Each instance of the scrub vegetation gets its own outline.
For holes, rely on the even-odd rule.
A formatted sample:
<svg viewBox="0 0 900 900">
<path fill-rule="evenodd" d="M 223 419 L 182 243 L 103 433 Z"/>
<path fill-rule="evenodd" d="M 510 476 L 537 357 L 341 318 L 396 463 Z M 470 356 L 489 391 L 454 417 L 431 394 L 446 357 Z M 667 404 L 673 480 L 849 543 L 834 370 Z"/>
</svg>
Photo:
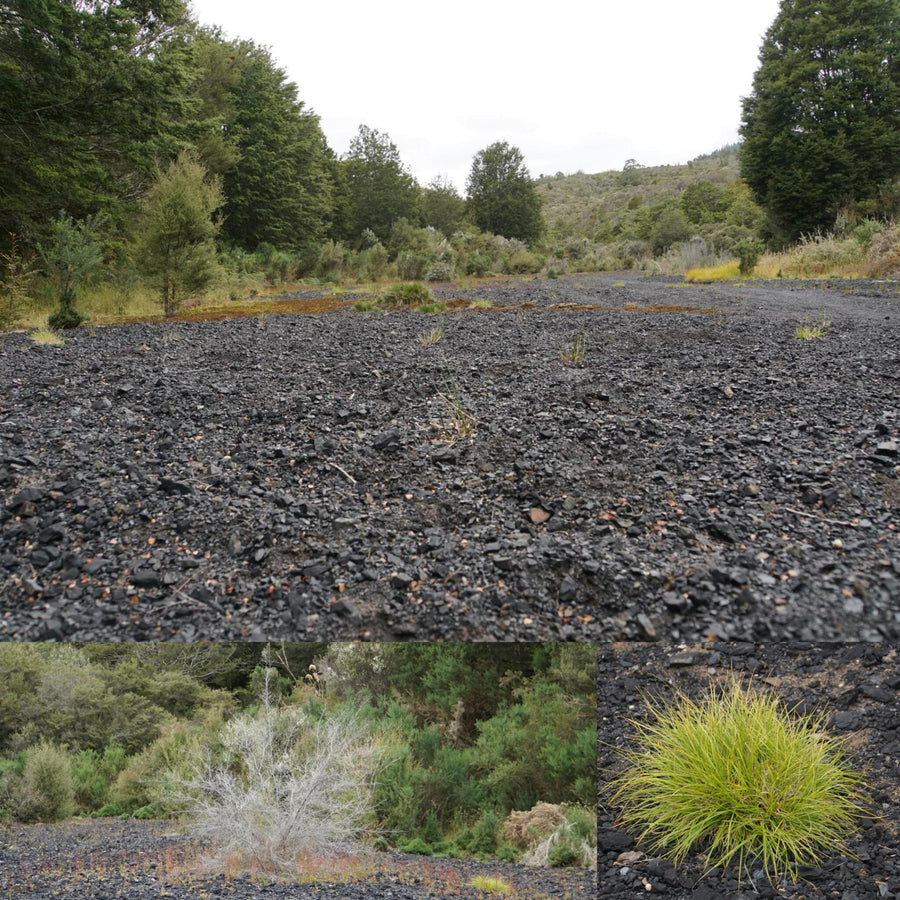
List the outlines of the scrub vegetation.
<svg viewBox="0 0 900 900">
<path fill-rule="evenodd" d="M 596 777 L 595 648 L 588 644 L 310 644 L 2 645 L 0 653 L 0 821 L 53 822 L 72 815 L 183 819 L 204 836 L 222 861 L 253 871 L 291 871 L 298 859 L 328 855 L 353 843 L 437 856 L 527 859 L 548 866 L 596 866 Z"/>
<path fill-rule="evenodd" d="M 87 319 L 99 324 L 139 317 L 174 317 L 183 310 L 253 300 L 303 284 L 327 286 L 408 282 L 450 282 L 490 276 L 560 277 L 574 272 L 636 269 L 708 279 L 740 277 L 897 276 L 900 271 L 900 121 L 897 117 L 899 14 L 896 0 L 783 4 L 764 40 L 752 92 L 743 102 L 742 141 L 681 165 L 646 167 L 630 158 L 619 171 L 531 176 L 521 149 L 499 139 L 474 155 L 463 195 L 443 176 L 419 185 L 389 135 L 364 123 L 342 158 L 330 150 L 317 117 L 267 49 L 195 22 L 186 0 L 36 4 L 17 1 L 0 8 L 0 155 L 4 184 L 0 221 L 0 328 L 74 328 Z"/>
</svg>

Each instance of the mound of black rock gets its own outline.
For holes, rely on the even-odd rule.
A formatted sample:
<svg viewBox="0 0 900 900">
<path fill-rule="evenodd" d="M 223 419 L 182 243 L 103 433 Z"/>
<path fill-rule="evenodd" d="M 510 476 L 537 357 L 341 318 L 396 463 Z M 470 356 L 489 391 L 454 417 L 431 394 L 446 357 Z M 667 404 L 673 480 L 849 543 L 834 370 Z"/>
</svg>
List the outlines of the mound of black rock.
<svg viewBox="0 0 900 900">
<path fill-rule="evenodd" d="M 397 639 L 518 640 L 880 639 L 900 637 L 900 416 L 900 299 L 893 284 L 861 283 L 849 288 L 782 282 L 741 285 L 689 285 L 635 276 L 598 275 L 438 289 L 446 313 L 336 311 L 198 323 L 136 324 L 70 332 L 63 347 L 37 345 L 24 333 L 0 336 L 0 638 L 21 640 L 202 639 Z M 824 337 L 804 341 L 794 333 L 803 322 L 827 323 Z"/>
</svg>

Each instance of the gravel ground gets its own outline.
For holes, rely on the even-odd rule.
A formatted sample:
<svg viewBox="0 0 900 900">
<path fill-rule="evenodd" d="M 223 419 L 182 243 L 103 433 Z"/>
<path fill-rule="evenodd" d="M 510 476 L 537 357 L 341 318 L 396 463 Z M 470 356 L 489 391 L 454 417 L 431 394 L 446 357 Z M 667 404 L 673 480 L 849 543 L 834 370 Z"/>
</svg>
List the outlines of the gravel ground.
<svg viewBox="0 0 900 900">
<path fill-rule="evenodd" d="M 610 644 L 600 648 L 598 695 L 598 725 L 601 786 L 599 812 L 599 896 L 605 900 L 622 900 L 648 896 L 671 900 L 756 900 L 774 897 L 801 900 L 893 900 L 900 897 L 900 645 L 870 644 L 821 645 L 798 642 L 790 644 L 711 643 L 667 646 L 645 643 Z M 825 713 L 827 730 L 846 739 L 852 763 L 866 773 L 873 818 L 863 820 L 848 846 L 848 854 L 824 859 L 819 866 L 801 866 L 799 883 L 771 884 L 760 876 L 754 884 L 736 879 L 734 871 L 714 870 L 705 877 L 702 855 L 692 856 L 677 868 L 664 859 L 649 857 L 636 847 L 632 835 L 616 827 L 616 814 L 604 785 L 622 767 L 618 751 L 631 743 L 635 730 L 629 721 L 647 715 L 642 696 L 649 694 L 665 702 L 678 690 L 694 697 L 703 695 L 711 684 L 729 677 L 732 671 L 745 679 L 752 676 L 757 690 L 772 690 L 791 708 Z"/>
<path fill-rule="evenodd" d="M 596 896 L 596 873 L 590 871 L 546 869 L 504 863 L 431 859 L 399 853 L 376 853 L 356 858 L 371 871 L 362 879 L 290 881 L 237 875 L 207 874 L 198 848 L 173 823 L 102 820 L 77 820 L 57 825 L 16 825 L 0 829 L 0 896 L 9 900 L 41 900 L 53 896 L 72 896 L 103 900 L 149 900 L 163 896 L 172 900 L 225 897 L 235 900 L 264 900 L 269 897 L 302 900 L 421 900 L 428 898 L 479 900 L 486 895 L 468 886 L 475 876 L 502 878 L 514 887 L 518 900 L 576 900 Z"/>
<path fill-rule="evenodd" d="M 690 286 L 663 279 L 601 275 L 437 289 L 451 307 L 445 315 L 353 312 L 348 299 L 330 302 L 308 295 L 271 306 L 331 311 L 206 322 L 126 325 L 79 331 L 61 347 L 37 347 L 23 333 L 0 337 L 0 638 L 22 640 L 263 639 L 646 640 L 875 640 L 900 638 L 900 417 L 898 411 L 900 300 L 897 284 L 866 282 L 786 282 Z M 825 338 L 799 340 L 795 328 L 830 319 Z M 560 360 L 579 334 L 584 336 L 584 361 Z M 423 336 L 441 321 L 444 335 L 429 345 Z"/>
</svg>

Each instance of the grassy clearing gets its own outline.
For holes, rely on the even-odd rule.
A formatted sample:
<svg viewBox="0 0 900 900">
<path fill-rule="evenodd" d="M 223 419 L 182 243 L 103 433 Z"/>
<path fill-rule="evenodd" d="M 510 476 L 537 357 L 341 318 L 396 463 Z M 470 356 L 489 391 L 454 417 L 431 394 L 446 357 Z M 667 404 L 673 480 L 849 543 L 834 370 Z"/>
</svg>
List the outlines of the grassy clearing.
<svg viewBox="0 0 900 900">
<path fill-rule="evenodd" d="M 612 781 L 612 801 L 621 807 L 621 821 L 638 832 L 639 840 L 650 852 L 666 854 L 677 864 L 698 848 L 705 849 L 707 870 L 737 862 L 739 874 L 758 863 L 772 880 L 784 875 L 796 879 L 799 864 L 817 864 L 824 856 L 839 851 L 864 810 L 863 781 L 848 764 L 842 742 L 822 731 L 824 715 L 806 716 L 785 708 L 775 696 L 755 693 L 734 679 L 724 690 L 695 701 L 681 694 L 674 703 L 648 701 L 653 720 L 632 722 L 638 732 L 636 749 L 624 752 L 626 769 Z"/>
</svg>

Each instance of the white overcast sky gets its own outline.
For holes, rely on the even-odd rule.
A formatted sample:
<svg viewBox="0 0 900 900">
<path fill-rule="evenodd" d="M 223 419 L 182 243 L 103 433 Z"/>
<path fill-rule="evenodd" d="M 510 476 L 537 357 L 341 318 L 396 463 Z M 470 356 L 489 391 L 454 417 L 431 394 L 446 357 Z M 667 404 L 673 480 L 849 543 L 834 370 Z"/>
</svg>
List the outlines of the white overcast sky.
<svg viewBox="0 0 900 900">
<path fill-rule="evenodd" d="M 559 0 L 534 6 L 509 0 L 454 0 L 446 4 L 404 0 L 190 0 L 196 18 L 203 24 L 220 26 L 227 37 L 249 39 L 270 49 L 275 61 L 298 86 L 300 99 L 319 116 L 329 147 L 342 156 L 361 123 L 389 135 L 404 162 L 423 186 L 438 174 L 449 177 L 463 194 L 474 154 L 500 139 L 520 148 L 531 175 L 618 170 L 630 158 L 643 165 L 679 164 L 738 140 L 742 98 L 750 92 L 763 36 L 779 10 L 779 0 Z"/>
</svg>

